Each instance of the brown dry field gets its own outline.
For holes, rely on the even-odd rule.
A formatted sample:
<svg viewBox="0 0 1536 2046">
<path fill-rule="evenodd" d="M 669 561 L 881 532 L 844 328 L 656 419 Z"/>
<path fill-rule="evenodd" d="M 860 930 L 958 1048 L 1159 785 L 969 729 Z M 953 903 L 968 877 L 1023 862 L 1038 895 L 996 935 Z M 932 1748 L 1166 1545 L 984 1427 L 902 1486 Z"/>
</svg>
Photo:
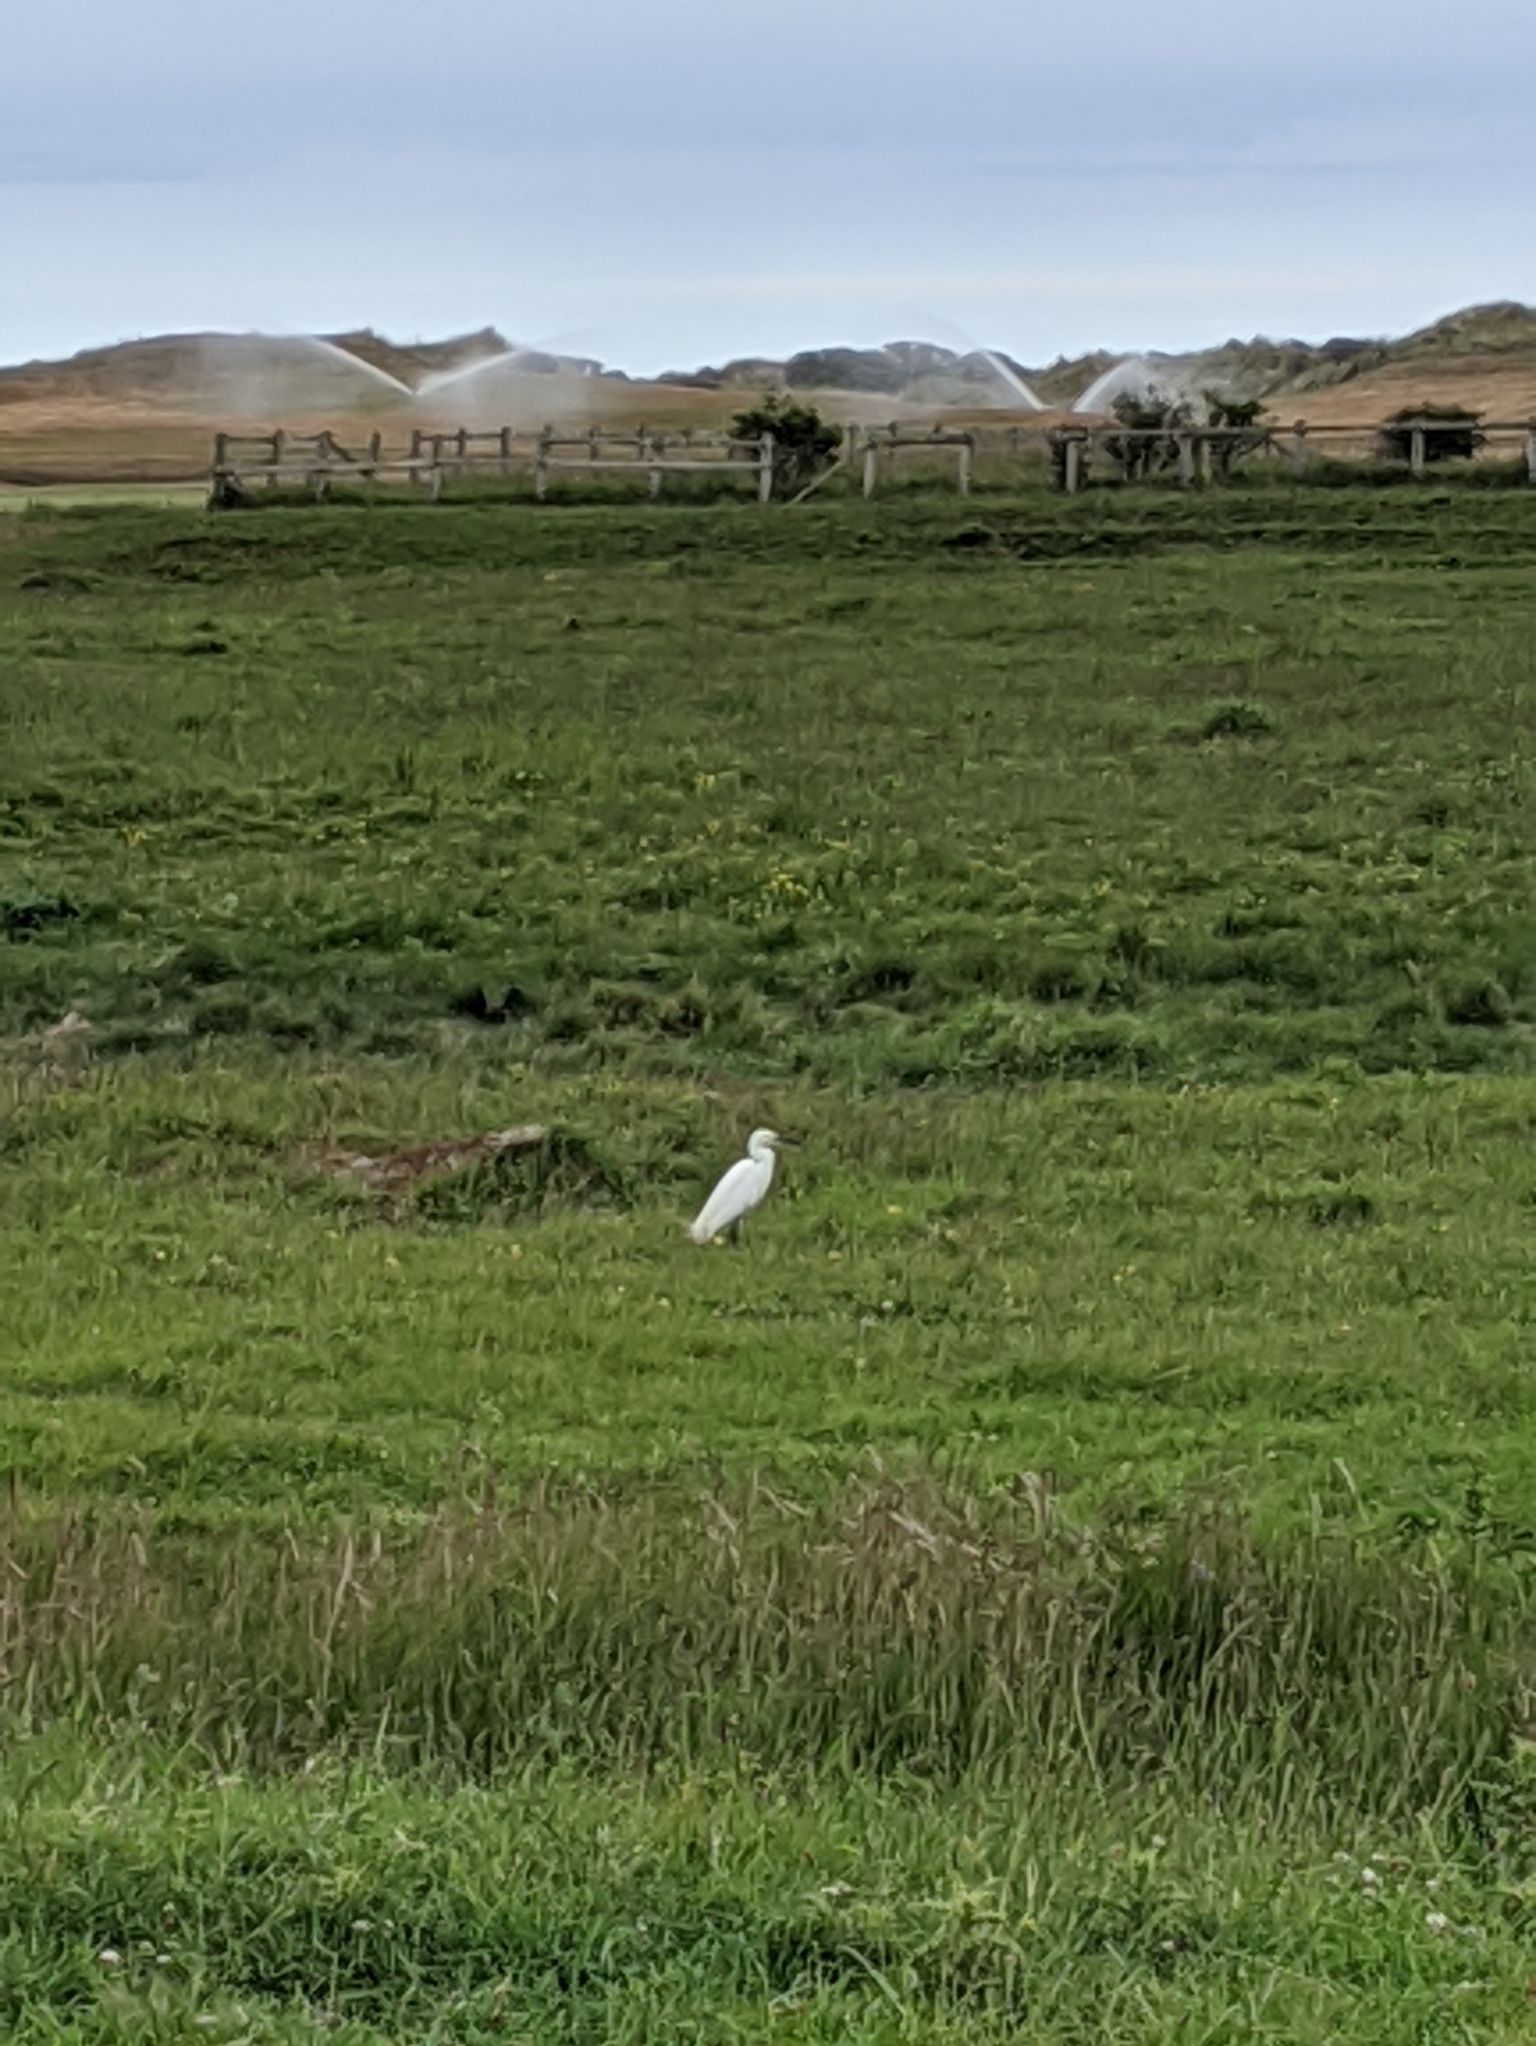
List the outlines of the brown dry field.
<svg viewBox="0 0 1536 2046">
<path fill-rule="evenodd" d="M 1490 422 L 1513 424 L 1536 419 L 1536 359 L 1511 359 L 1492 364 L 1483 356 L 1388 365 L 1366 376 L 1320 390 L 1281 395 L 1270 401 L 1271 412 L 1280 419 L 1303 418 L 1312 424 L 1375 424 L 1409 405 L 1454 403 L 1482 413 Z"/>
<path fill-rule="evenodd" d="M 157 408 L 144 402 L 94 398 L 73 401 L 56 397 L 0 405 L 0 488 L 108 481 L 188 482 L 206 476 L 214 434 L 219 430 L 269 432 L 279 424 L 295 435 L 330 429 L 348 448 L 365 443 L 375 428 L 383 434 L 385 449 L 404 450 L 413 428 L 451 433 L 463 425 L 483 429 L 498 423 L 482 412 L 467 417 L 452 409 L 427 405 L 348 412 L 299 412 L 255 418 Z M 549 413 L 510 422 L 527 434 L 548 423 L 585 427 L 597 420 L 612 429 L 707 430 L 723 428 L 751 397 L 742 391 L 720 392 L 654 384 L 591 386 L 593 399 L 578 413 L 556 406 Z M 1001 426 L 1017 422 L 1046 423 L 1063 415 L 1017 413 L 1001 408 L 920 414 L 887 397 L 873 398 L 843 391 L 799 394 L 842 423 L 883 424 L 894 418 Z"/>
<path fill-rule="evenodd" d="M 167 404 L 158 394 L 133 397 L 70 394 L 53 380 L 45 391 L 0 402 L 0 489 L 111 482 L 190 483 L 206 475 L 216 430 L 268 431 L 280 424 L 296 434 L 330 428 L 346 444 L 362 443 L 378 427 L 388 448 L 404 448 L 413 426 L 440 431 L 497 423 L 483 416 L 466 420 L 449 403 L 253 418 Z M 1521 422 L 1536 417 L 1536 359 L 1505 358 L 1494 364 L 1484 356 L 1394 365 L 1327 389 L 1281 394 L 1269 401 L 1271 415 L 1282 422 L 1304 417 L 1310 424 L 1372 426 L 1406 404 L 1455 402 L 1482 412 L 1492 421 Z M 615 428 L 721 428 L 749 395 L 648 383 L 591 383 L 583 387 L 580 414 L 556 401 L 549 416 L 554 423 L 603 423 Z M 999 407 L 919 414 L 891 399 L 838 391 L 800 394 L 841 422 L 884 423 L 894 416 L 960 425 L 1047 424 L 1061 414 L 1028 414 Z M 545 421 L 541 414 L 516 422 L 529 432 Z"/>
</svg>

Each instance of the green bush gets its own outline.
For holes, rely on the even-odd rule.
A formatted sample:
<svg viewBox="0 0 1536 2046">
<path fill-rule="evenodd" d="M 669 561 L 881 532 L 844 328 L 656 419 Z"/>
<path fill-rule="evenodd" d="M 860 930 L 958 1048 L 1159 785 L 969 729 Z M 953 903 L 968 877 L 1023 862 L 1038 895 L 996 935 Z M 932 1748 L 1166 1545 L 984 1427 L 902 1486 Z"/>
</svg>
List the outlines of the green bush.
<svg viewBox="0 0 1536 2046">
<path fill-rule="evenodd" d="M 774 437 L 774 493 L 781 498 L 792 495 L 830 466 L 843 441 L 843 429 L 825 420 L 815 408 L 771 395 L 734 416 L 731 432 L 742 440 L 756 440 L 769 433 Z"/>
<path fill-rule="evenodd" d="M 1239 458 L 1264 448 L 1268 431 L 1261 423 L 1266 407 L 1261 399 L 1238 400 L 1207 389 L 1204 395 L 1208 424 L 1213 427 L 1231 430 L 1240 437 L 1224 438 L 1210 444 L 1212 472 L 1219 477 L 1228 477 Z"/>
<path fill-rule="evenodd" d="M 1162 474 L 1175 467 L 1178 455 L 1178 433 L 1192 424 L 1192 411 L 1187 403 L 1154 391 L 1140 397 L 1126 392 L 1113 401 L 1112 411 L 1124 433 L 1107 436 L 1102 444 L 1126 481 Z"/>
</svg>

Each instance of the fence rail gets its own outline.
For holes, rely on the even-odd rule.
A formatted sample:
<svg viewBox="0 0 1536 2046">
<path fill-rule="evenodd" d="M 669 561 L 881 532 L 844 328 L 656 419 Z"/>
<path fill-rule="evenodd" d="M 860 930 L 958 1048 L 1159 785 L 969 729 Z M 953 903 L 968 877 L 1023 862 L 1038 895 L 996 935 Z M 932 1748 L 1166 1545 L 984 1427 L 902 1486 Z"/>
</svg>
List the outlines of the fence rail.
<svg viewBox="0 0 1536 2046">
<path fill-rule="evenodd" d="M 298 436 L 279 429 L 268 435 L 216 434 L 210 478 L 210 503 L 229 503 L 255 488 L 273 489 L 288 484 L 309 489 L 321 500 L 339 483 L 376 484 L 380 479 L 397 478 L 438 498 L 448 477 L 493 473 L 506 479 L 527 470 L 536 499 L 545 497 L 551 473 L 560 470 L 585 473 L 620 472 L 645 476 L 650 495 L 659 497 L 666 476 L 703 473 L 750 477 L 761 502 L 772 497 L 776 443 L 771 433 L 754 438 L 678 433 L 592 431 L 564 436 L 547 427 L 531 440 L 502 428 L 488 431 L 413 432 L 406 453 L 385 452 L 379 432 L 374 433 L 362 455 L 345 448 L 330 431 Z"/>
<path fill-rule="evenodd" d="M 1047 460 L 1057 486 L 1073 494 L 1085 485 L 1092 465 L 1109 461 L 1124 481 L 1159 475 L 1191 487 L 1228 472 L 1237 459 L 1255 457 L 1284 460 L 1295 475 L 1304 477 L 1313 463 L 1333 455 L 1381 451 L 1382 436 L 1390 433 L 1410 475 L 1422 479 L 1443 455 L 1447 438 L 1460 447 L 1475 433 L 1477 450 L 1484 459 L 1506 455 L 1523 459 L 1527 480 L 1536 485 L 1536 421 L 1461 421 L 1422 417 L 1366 424 L 1289 422 L 1235 426 L 1133 426 L 1068 422 L 975 430 L 960 434 L 893 419 L 886 427 L 849 427 L 848 459 L 858 456 L 864 496 L 871 496 L 900 451 L 958 448 L 957 485 L 962 496 L 970 490 L 977 454 L 1005 452 L 1015 460 L 1037 455 Z"/>
<path fill-rule="evenodd" d="M 882 427 L 847 426 L 837 467 L 871 498 L 903 456 L 928 454 L 942 461 L 962 496 L 972 489 L 979 457 L 1041 462 L 1058 488 L 1073 495 L 1107 464 L 1122 482 L 1156 478 L 1192 488 L 1229 474 L 1239 459 L 1284 462 L 1298 479 L 1331 455 L 1378 451 L 1388 432 L 1409 474 L 1423 479 L 1446 453 L 1445 436 L 1464 453 L 1473 434 L 1480 457 L 1521 459 L 1528 482 L 1536 486 L 1536 421 L 1458 421 L 1425 417 L 1362 424 L 1290 422 L 1233 426 L 1129 426 L 1069 421 L 958 430 L 896 420 Z M 518 432 L 506 428 L 412 433 L 407 449 L 387 452 L 377 431 L 360 452 L 344 447 L 332 432 L 216 435 L 210 479 L 210 503 L 238 502 L 255 488 L 302 487 L 322 499 L 337 485 L 395 480 L 438 497 L 450 476 L 526 476 L 534 499 L 543 500 L 555 475 L 641 475 L 652 497 L 660 496 L 667 477 L 706 474 L 747 478 L 764 504 L 773 496 L 778 451 L 772 434 L 750 439 L 696 431 L 608 430 Z"/>
</svg>

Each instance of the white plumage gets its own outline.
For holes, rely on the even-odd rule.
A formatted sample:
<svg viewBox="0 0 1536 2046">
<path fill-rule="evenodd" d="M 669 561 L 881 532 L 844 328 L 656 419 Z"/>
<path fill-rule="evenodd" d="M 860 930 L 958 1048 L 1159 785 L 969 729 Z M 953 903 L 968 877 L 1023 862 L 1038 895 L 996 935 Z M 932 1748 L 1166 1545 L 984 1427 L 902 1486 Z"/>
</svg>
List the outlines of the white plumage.
<svg viewBox="0 0 1536 2046">
<path fill-rule="evenodd" d="M 771 1129 L 759 1128 L 750 1133 L 744 1157 L 728 1168 L 710 1194 L 688 1232 L 694 1244 L 705 1245 L 724 1232 L 736 1228 L 766 1197 L 774 1176 L 777 1146 L 791 1141 Z"/>
</svg>

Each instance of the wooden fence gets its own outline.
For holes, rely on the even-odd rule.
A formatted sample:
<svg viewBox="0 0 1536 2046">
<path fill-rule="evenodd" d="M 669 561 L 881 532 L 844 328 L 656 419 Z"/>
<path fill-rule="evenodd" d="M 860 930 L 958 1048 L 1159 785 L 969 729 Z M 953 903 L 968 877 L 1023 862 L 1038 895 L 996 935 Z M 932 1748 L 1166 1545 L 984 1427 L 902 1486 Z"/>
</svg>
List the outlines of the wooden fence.
<svg viewBox="0 0 1536 2046">
<path fill-rule="evenodd" d="M 391 478 L 439 497 L 446 478 L 529 473 L 534 497 L 544 499 L 553 471 L 642 475 L 652 498 L 659 496 L 668 475 L 705 474 L 750 478 L 762 503 L 773 495 L 775 444 L 771 433 L 750 440 L 693 433 L 611 432 L 598 429 L 566 436 L 546 427 L 534 439 L 520 438 L 509 428 L 477 432 L 432 433 L 416 429 L 405 452 L 386 452 L 376 431 L 361 454 L 345 448 L 331 432 L 297 436 L 280 429 L 268 435 L 217 434 L 210 478 L 210 503 L 227 505 L 258 489 L 301 488 L 324 500 L 338 484 L 370 487 Z"/>
<path fill-rule="evenodd" d="M 858 454 L 862 495 L 867 499 L 875 495 L 883 459 L 888 472 L 894 465 L 896 456 L 904 450 L 936 451 L 952 450 L 957 458 L 955 476 L 959 495 L 968 495 L 971 489 L 973 460 L 978 438 L 974 433 L 932 429 L 928 431 L 904 431 L 897 423 L 885 430 L 862 433 L 855 427 L 848 428 L 845 461 Z"/>
<path fill-rule="evenodd" d="M 1295 476 L 1304 477 L 1315 463 L 1332 458 L 1359 459 L 1381 454 L 1381 437 L 1387 429 L 1404 451 L 1407 473 L 1422 480 L 1436 467 L 1438 436 L 1463 440 L 1474 427 L 1480 443 L 1478 459 L 1522 459 L 1528 481 L 1536 486 L 1536 422 L 1475 422 L 1424 418 L 1369 424 L 1312 424 L 1300 419 L 1287 425 L 1130 427 L 1109 423 L 1012 426 L 953 433 L 897 420 L 882 428 L 849 427 L 845 459 L 859 465 L 864 496 L 871 496 L 901 451 L 958 449 L 956 480 L 961 495 L 970 490 L 978 455 L 1044 462 L 1058 488 L 1076 494 L 1094 469 L 1109 469 L 1124 482 L 1156 477 L 1192 487 L 1229 473 L 1240 459 L 1283 461 Z"/>
<path fill-rule="evenodd" d="M 216 435 L 210 483 L 211 504 L 238 502 L 257 489 L 301 488 L 322 499 L 338 486 L 396 481 L 439 497 L 448 477 L 527 476 L 533 497 L 542 501 L 557 474 L 642 476 L 653 499 L 670 476 L 709 475 L 749 479 L 764 504 L 773 496 L 776 448 L 772 434 L 745 440 L 718 433 L 590 430 L 564 433 L 547 426 L 534 436 L 503 428 L 489 431 L 413 432 L 407 449 L 387 452 L 377 431 L 360 453 L 347 449 L 331 434 Z M 1120 481 L 1161 480 L 1192 488 L 1228 476 L 1240 461 L 1281 462 L 1299 479 L 1321 460 L 1379 455 L 1384 425 L 1319 424 L 1139 427 L 1071 422 L 955 430 L 896 420 L 883 427 L 848 426 L 836 467 L 799 494 L 804 498 L 834 473 L 856 478 L 866 499 L 893 475 L 902 456 L 931 456 L 964 496 L 972 489 L 979 459 L 1038 465 L 1057 487 L 1073 495 L 1106 469 Z M 1423 479 L 1437 467 L 1437 436 L 1457 436 L 1463 446 L 1472 423 L 1426 418 L 1390 422 L 1408 474 Z M 1527 481 L 1536 486 L 1536 422 L 1477 422 L 1480 458 L 1522 460 Z"/>
<path fill-rule="evenodd" d="M 1050 452 L 1059 485 L 1070 494 L 1082 487 L 1091 464 L 1106 457 L 1125 480 L 1151 475 L 1172 476 L 1186 488 L 1229 472 L 1238 460 L 1256 457 L 1283 460 L 1296 478 L 1304 478 L 1315 462 L 1331 457 L 1358 458 L 1362 441 L 1378 455 L 1385 426 L 1315 425 L 1299 419 L 1287 427 L 1062 427 L 1050 431 Z M 1405 449 L 1408 473 L 1423 480 L 1439 457 L 1438 436 L 1465 444 L 1472 423 L 1424 418 L 1390 422 L 1392 441 Z M 1497 422 L 1477 424 L 1478 458 L 1495 458 L 1504 450 L 1523 459 L 1527 481 L 1536 485 L 1536 422 Z"/>
</svg>

